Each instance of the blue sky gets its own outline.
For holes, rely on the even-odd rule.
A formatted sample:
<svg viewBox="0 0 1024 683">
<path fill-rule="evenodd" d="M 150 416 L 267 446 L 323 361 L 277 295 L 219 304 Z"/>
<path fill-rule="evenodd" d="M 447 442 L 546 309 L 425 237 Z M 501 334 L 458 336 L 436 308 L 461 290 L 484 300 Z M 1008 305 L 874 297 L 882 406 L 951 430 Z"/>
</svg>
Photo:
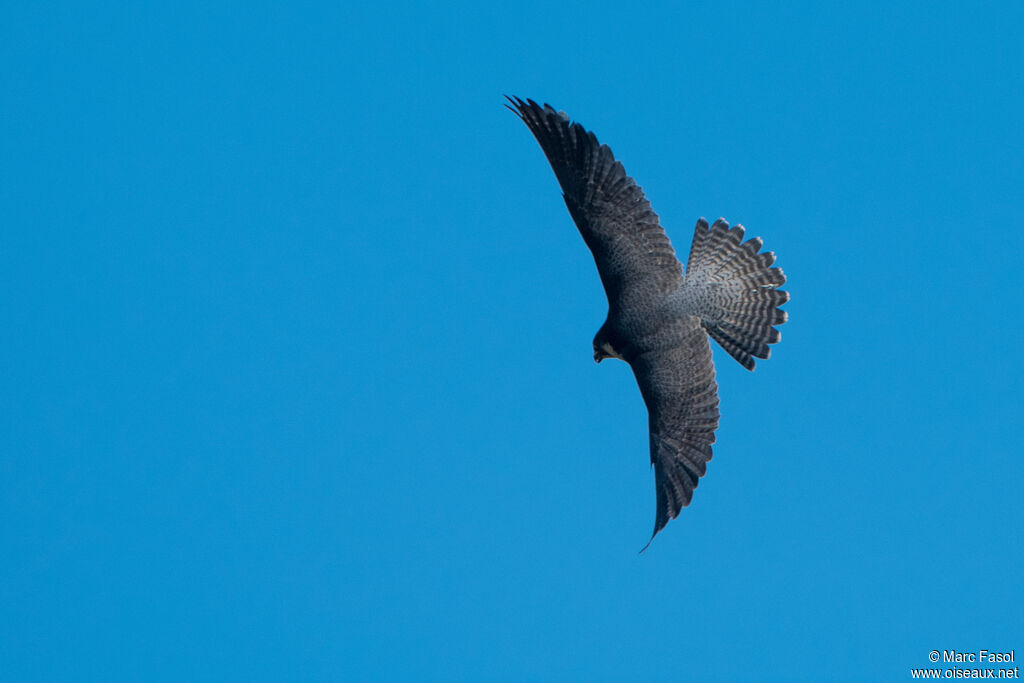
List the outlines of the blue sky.
<svg viewBox="0 0 1024 683">
<path fill-rule="evenodd" d="M 1022 556 L 1022 319 L 1024 19 L 1018 3 L 697 4 L 596 4 L 111 4 L 7 8 L 0 30 L 3 135 L 0 142 L 0 552 L 0 677 L 12 680 L 903 680 L 935 649 L 1024 651 Z M 596 132 L 644 188 L 679 252 L 685 253 L 698 216 L 741 222 L 777 253 L 792 295 L 782 341 L 752 375 L 715 348 L 723 413 L 714 458 L 692 504 L 639 556 L 655 518 L 644 406 L 625 363 L 593 364 L 590 345 L 607 306 L 590 256 L 571 222 L 539 146 L 501 102 L 504 92 L 550 102 Z"/>
</svg>

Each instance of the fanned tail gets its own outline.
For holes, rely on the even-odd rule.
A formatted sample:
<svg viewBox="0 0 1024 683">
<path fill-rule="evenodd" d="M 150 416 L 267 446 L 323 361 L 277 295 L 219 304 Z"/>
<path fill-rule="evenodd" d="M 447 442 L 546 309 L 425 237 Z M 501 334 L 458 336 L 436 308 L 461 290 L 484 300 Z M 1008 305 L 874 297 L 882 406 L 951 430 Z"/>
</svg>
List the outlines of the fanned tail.
<svg viewBox="0 0 1024 683">
<path fill-rule="evenodd" d="M 767 359 L 770 355 L 769 345 L 780 341 L 780 332 L 772 326 L 787 322 L 787 313 L 777 308 L 789 300 L 789 293 L 778 289 L 786 280 L 783 270 L 772 266 L 775 260 L 774 252 L 759 253 L 763 242 L 756 237 L 743 242 L 745 230 L 741 224 L 731 228 L 727 222 L 720 219 L 710 226 L 702 217 L 697 223 L 686 270 L 685 285 L 708 334 L 745 368 L 753 371 L 756 358 Z"/>
</svg>

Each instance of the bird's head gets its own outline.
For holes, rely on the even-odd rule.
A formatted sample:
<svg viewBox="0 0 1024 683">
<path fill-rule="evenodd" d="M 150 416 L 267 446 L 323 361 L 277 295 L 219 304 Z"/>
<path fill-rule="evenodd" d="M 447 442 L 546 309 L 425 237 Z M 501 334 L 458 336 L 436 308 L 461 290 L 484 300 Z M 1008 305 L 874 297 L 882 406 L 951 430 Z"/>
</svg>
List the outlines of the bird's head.
<svg viewBox="0 0 1024 683">
<path fill-rule="evenodd" d="M 622 359 L 621 355 L 612 342 L 611 335 L 608 330 L 607 322 L 605 323 L 596 335 L 593 341 L 594 357 L 595 362 L 598 363 L 607 358 L 615 358 Z"/>
</svg>

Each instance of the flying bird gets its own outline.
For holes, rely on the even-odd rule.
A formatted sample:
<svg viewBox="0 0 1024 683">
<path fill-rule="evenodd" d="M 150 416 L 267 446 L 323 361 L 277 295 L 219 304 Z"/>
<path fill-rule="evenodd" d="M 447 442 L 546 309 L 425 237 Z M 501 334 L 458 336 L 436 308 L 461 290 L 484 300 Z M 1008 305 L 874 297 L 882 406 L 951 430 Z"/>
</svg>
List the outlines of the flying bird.
<svg viewBox="0 0 1024 683">
<path fill-rule="evenodd" d="M 709 336 L 746 369 L 754 370 L 756 358 L 767 359 L 780 334 L 774 326 L 786 322 L 787 314 L 778 307 L 790 299 L 787 292 L 777 289 L 786 282 L 772 252 L 761 252 L 762 240 L 756 237 L 743 242 L 745 229 L 721 219 L 710 225 L 702 218 L 697 221 L 685 273 L 662 226 L 640 187 L 628 176 L 607 145 L 600 144 L 594 134 L 547 104 L 541 106 L 532 100 L 508 97 L 508 107 L 522 119 L 539 143 L 561 187 L 566 206 L 594 259 L 609 302 L 608 316 L 593 340 L 594 359 L 619 358 L 631 366 L 649 414 L 650 458 L 655 478 L 657 511 L 651 540 L 689 503 L 710 459 L 719 419 L 719 402 Z"/>
</svg>

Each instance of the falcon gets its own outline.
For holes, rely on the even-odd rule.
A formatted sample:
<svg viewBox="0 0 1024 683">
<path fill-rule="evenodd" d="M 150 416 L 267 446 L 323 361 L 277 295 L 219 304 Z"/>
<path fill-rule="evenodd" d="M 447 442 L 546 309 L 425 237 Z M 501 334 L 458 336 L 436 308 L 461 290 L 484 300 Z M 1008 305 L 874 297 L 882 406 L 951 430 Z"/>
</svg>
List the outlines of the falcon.
<svg viewBox="0 0 1024 683">
<path fill-rule="evenodd" d="M 507 96 L 507 107 L 519 116 L 539 143 L 561 187 L 566 206 L 595 261 L 609 304 L 608 316 L 593 340 L 594 361 L 618 358 L 630 364 L 649 414 L 650 458 L 655 477 L 656 514 L 651 540 L 688 505 L 710 459 L 719 419 L 719 402 L 709 336 L 746 369 L 754 370 L 756 358 L 767 359 L 780 334 L 774 326 L 786 322 L 787 314 L 778 307 L 788 301 L 788 293 L 779 289 L 786 279 L 772 252 L 761 252 L 761 238 L 744 239 L 745 229 L 721 219 L 710 225 L 702 218 L 697 221 L 685 271 L 641 188 L 629 177 L 608 146 L 599 143 L 596 135 L 549 105 Z"/>
</svg>

